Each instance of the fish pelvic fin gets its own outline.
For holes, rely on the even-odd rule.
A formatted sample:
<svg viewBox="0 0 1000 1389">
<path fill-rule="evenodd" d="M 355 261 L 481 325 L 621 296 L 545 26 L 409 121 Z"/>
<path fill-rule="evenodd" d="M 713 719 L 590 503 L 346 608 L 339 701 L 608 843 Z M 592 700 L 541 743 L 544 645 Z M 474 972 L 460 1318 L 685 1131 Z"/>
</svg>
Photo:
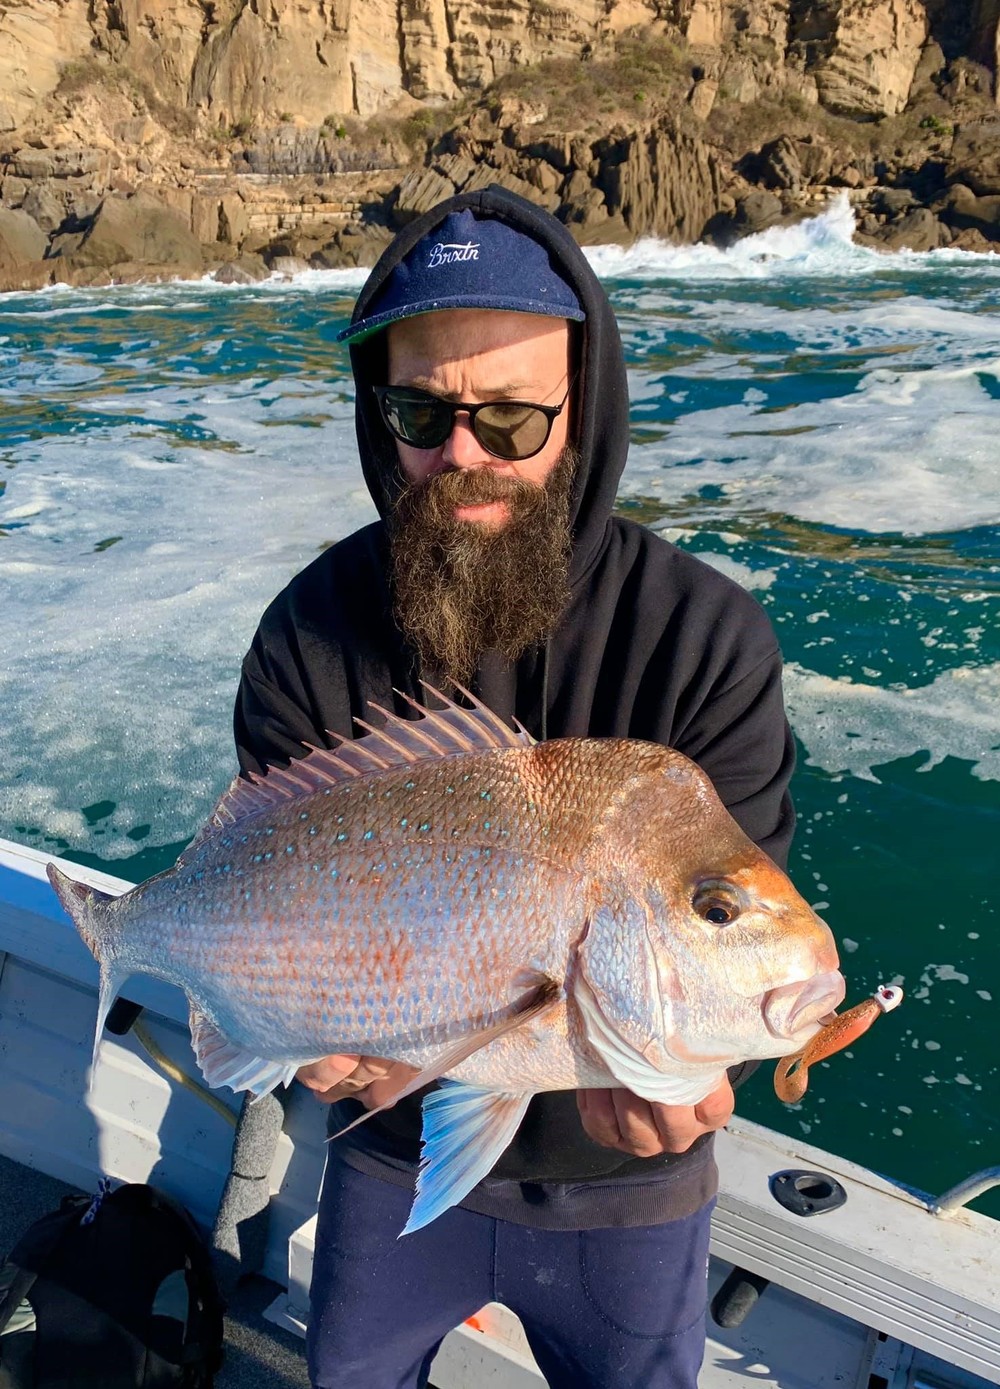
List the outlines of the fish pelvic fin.
<svg viewBox="0 0 1000 1389">
<path fill-rule="evenodd" d="M 511 1015 L 485 1028 L 465 1036 L 438 1056 L 431 1064 L 423 1069 L 379 1106 L 368 1110 L 348 1125 L 331 1136 L 331 1140 L 340 1137 L 373 1116 L 393 1106 L 401 1100 L 444 1076 L 489 1043 L 539 1017 L 557 1003 L 562 998 L 562 986 L 552 978 L 544 975 L 540 982 L 518 1000 Z"/>
<path fill-rule="evenodd" d="M 420 718 L 407 719 L 371 701 L 368 707 L 384 721 L 379 728 L 358 717 L 354 722 L 365 732 L 353 740 L 331 733 L 337 744 L 331 748 L 308 747 L 307 754 L 286 768 L 271 767 L 262 775 L 235 778 L 204 825 L 177 861 L 182 865 L 207 838 L 269 805 L 306 796 L 363 775 L 371 775 L 394 767 L 451 756 L 533 746 L 535 741 L 519 722 L 514 730 L 461 685 L 455 688 L 473 706 L 469 709 L 447 698 L 432 686 L 421 682 L 428 694 L 442 703 L 444 708 L 425 708 L 404 692 L 396 691 L 400 699 L 418 712 Z"/>
<path fill-rule="evenodd" d="M 426 1096 L 423 1103 L 422 1151 L 413 1206 L 401 1235 L 409 1234 L 425 1226 L 462 1199 L 488 1174 L 512 1140 L 533 1095 L 491 1091 L 452 1081 L 444 1081 L 440 1089 Z"/>
<path fill-rule="evenodd" d="M 264 1059 L 229 1041 L 218 1027 L 192 1003 L 189 1012 L 189 1024 L 195 1056 L 207 1084 L 213 1089 L 226 1085 L 235 1092 L 249 1089 L 257 1100 L 281 1085 L 290 1084 L 299 1068 L 321 1058 L 313 1056 L 298 1060 L 277 1062 Z"/>
<path fill-rule="evenodd" d="M 121 927 L 114 906 L 117 897 L 98 890 L 63 873 L 54 863 L 50 862 L 46 867 L 47 876 L 62 906 L 71 919 L 78 933 L 99 965 L 100 973 L 98 1012 L 90 1072 L 89 1087 L 93 1087 L 100 1041 L 108 1014 L 122 985 L 132 972 L 130 968 L 122 967 L 118 959 L 121 947 Z"/>
</svg>

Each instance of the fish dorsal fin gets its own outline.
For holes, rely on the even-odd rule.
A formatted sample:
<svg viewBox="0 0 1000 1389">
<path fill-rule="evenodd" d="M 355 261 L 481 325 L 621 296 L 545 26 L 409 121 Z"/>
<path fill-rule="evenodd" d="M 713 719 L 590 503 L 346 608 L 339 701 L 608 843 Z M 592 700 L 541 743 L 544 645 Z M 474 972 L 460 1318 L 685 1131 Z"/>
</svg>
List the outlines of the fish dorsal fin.
<svg viewBox="0 0 1000 1389">
<path fill-rule="evenodd" d="M 209 837 L 267 806 L 302 797 L 360 776 L 425 760 L 509 748 L 527 748 L 536 742 L 517 719 L 515 730 L 508 727 L 492 710 L 459 684 L 454 688 L 473 705 L 469 709 L 458 704 L 423 680 L 421 686 L 445 708 L 426 708 L 402 691 L 394 691 L 422 716 L 416 720 L 406 719 L 372 701 L 368 707 L 384 717 L 384 725 L 377 728 L 360 718 L 354 720 L 366 733 L 353 740 L 331 733 L 339 742 L 331 750 L 308 745 L 309 753 L 286 768 L 271 767 L 263 774 L 236 778 L 221 798 L 210 817 L 185 850 L 181 862 Z"/>
</svg>

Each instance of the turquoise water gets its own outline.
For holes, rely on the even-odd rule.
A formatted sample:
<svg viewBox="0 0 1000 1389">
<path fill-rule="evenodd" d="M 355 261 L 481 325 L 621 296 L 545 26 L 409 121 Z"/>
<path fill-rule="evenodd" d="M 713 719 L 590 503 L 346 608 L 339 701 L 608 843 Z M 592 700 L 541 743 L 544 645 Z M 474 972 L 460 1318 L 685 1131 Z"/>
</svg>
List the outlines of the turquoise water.
<svg viewBox="0 0 1000 1389">
<path fill-rule="evenodd" d="M 786 654 L 786 697 L 801 756 L 794 787 L 800 820 L 791 873 L 839 937 L 851 1003 L 885 980 L 904 984 L 905 1006 L 816 1074 L 804 1103 L 790 1110 L 772 1098 L 766 1067 L 742 1094 L 740 1112 L 933 1192 L 1000 1158 L 1000 1087 L 995 1037 L 1000 964 L 995 897 L 1000 859 L 1000 260 L 953 255 L 880 257 L 851 245 L 843 207 L 801 228 L 760 236 L 728 253 L 647 243 L 627 252 L 593 253 L 620 315 L 634 401 L 634 447 L 619 506 L 746 584 L 770 612 Z M 267 599 L 319 549 L 373 516 L 354 461 L 352 388 L 344 352 L 333 341 L 361 279 L 329 272 L 250 289 L 191 284 L 0 298 L 0 688 L 6 733 L 0 791 L 0 835 L 136 879 L 170 864 L 234 771 L 229 719 L 240 659 Z M 982 1198 L 977 1208 L 1000 1216 L 1000 1199 Z"/>
</svg>

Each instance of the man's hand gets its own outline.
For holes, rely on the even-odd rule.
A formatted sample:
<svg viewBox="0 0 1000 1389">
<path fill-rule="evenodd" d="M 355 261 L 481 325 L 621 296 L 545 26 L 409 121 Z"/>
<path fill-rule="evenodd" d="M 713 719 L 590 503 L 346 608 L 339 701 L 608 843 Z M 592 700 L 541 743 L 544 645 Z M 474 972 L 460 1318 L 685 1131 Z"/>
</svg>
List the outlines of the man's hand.
<svg viewBox="0 0 1000 1389">
<path fill-rule="evenodd" d="M 584 1128 L 589 1137 L 599 1144 L 639 1157 L 650 1157 L 665 1153 L 683 1153 L 701 1135 L 724 1127 L 732 1116 L 735 1100 L 729 1080 L 725 1078 L 718 1088 L 695 1106 L 670 1105 L 646 1101 L 624 1089 L 581 1090 L 577 1092 L 578 1106 Z"/>
<path fill-rule="evenodd" d="M 390 1100 L 406 1083 L 416 1073 L 416 1069 L 403 1063 L 365 1056 L 343 1054 L 330 1056 L 300 1068 L 295 1076 L 323 1103 L 333 1103 L 345 1098 L 357 1098 L 369 1109 L 376 1108 Z"/>
</svg>

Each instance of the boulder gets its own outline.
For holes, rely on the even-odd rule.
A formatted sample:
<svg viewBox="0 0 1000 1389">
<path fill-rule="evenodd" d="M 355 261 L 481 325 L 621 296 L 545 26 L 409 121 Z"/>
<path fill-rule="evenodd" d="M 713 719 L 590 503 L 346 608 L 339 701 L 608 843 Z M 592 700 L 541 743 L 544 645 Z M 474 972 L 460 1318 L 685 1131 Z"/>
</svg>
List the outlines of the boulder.
<svg viewBox="0 0 1000 1389">
<path fill-rule="evenodd" d="M 737 199 L 736 208 L 732 218 L 733 231 L 739 237 L 750 235 L 764 230 L 780 221 L 783 211 L 781 200 L 775 194 L 762 190 L 754 190 Z"/>
<path fill-rule="evenodd" d="M 976 196 L 1000 195 L 1000 118 L 990 118 L 964 124 L 956 130 L 949 161 L 948 183 L 966 186 Z"/>
<path fill-rule="evenodd" d="M 416 169 L 405 176 L 399 186 L 396 197 L 394 210 L 397 218 L 401 224 L 414 220 L 442 200 L 452 196 L 456 191 L 456 184 L 436 169 Z"/>
<path fill-rule="evenodd" d="M 378 223 L 351 223 L 337 231 L 329 243 L 311 257 L 311 264 L 317 268 L 339 268 L 345 266 L 372 267 L 393 236 L 389 228 Z"/>
<path fill-rule="evenodd" d="M 951 242 L 951 235 L 929 208 L 917 207 L 885 226 L 878 237 L 889 250 L 906 249 L 919 252 L 934 250 Z"/>
<path fill-rule="evenodd" d="M 870 208 L 877 215 L 894 218 L 906 212 L 915 207 L 917 201 L 913 193 L 907 189 L 885 188 L 878 188 L 873 193 L 869 201 Z"/>
<path fill-rule="evenodd" d="M 239 246 L 249 232 L 249 216 L 245 202 L 236 194 L 226 194 L 219 200 L 218 221 L 219 239 L 228 245 Z"/>
<path fill-rule="evenodd" d="M 73 256 L 76 266 L 98 269 L 145 263 L 151 267 L 176 266 L 177 272 L 201 270 L 202 262 L 201 247 L 188 226 L 178 213 L 141 193 L 129 198 L 110 196 L 104 199 L 85 238 Z"/>
<path fill-rule="evenodd" d="M 7 166 L 8 172 L 23 179 L 45 179 L 55 177 L 55 163 L 51 151 L 28 148 L 15 150 Z"/>
<path fill-rule="evenodd" d="M 687 99 L 693 113 L 699 120 L 707 120 L 711 113 L 716 101 L 719 90 L 719 81 L 709 77 L 704 77 L 692 84 Z"/>
<path fill-rule="evenodd" d="M 194 236 L 202 246 L 219 240 L 219 199 L 216 195 L 192 194 L 191 201 L 190 225 Z"/>
<path fill-rule="evenodd" d="M 977 196 L 965 185 L 952 185 L 941 209 L 941 217 L 950 226 L 959 230 L 976 229 L 991 241 L 1000 240 L 1000 194 Z"/>
<path fill-rule="evenodd" d="M 795 192 L 806 186 L 825 185 L 829 180 L 833 159 L 831 150 L 825 143 L 813 136 L 797 139 L 786 135 L 764 146 L 756 161 L 756 177 L 766 188 Z"/>
<path fill-rule="evenodd" d="M 0 208 L 0 257 L 5 265 L 11 268 L 24 266 L 42 260 L 46 253 L 49 238 L 31 215 L 22 209 Z"/>
<path fill-rule="evenodd" d="M 506 188 L 532 202 L 555 212 L 561 202 L 558 195 L 545 193 L 517 175 L 506 170 L 499 170 L 484 164 L 478 167 L 472 178 L 465 183 L 462 192 L 476 191 L 495 184 Z"/>
<path fill-rule="evenodd" d="M 0 292 L 37 290 L 52 283 L 52 262 L 45 260 L 37 260 L 16 262 L 8 257 L 5 247 L 0 242 Z"/>
<path fill-rule="evenodd" d="M 563 183 L 563 178 L 549 163 L 539 160 L 534 160 L 528 164 L 526 172 L 528 182 L 547 197 L 558 193 Z"/>
<path fill-rule="evenodd" d="M 64 205 L 55 194 L 49 184 L 43 181 L 39 183 L 33 182 L 28 191 L 22 204 L 23 210 L 30 215 L 44 232 L 49 233 L 60 227 L 66 216 Z"/>
<path fill-rule="evenodd" d="M 26 180 L 13 176 L 8 176 L 0 180 L 0 200 L 5 206 L 13 208 L 21 207 L 32 185 Z"/>
<path fill-rule="evenodd" d="M 211 277 L 219 283 L 244 285 L 256 283 L 267 277 L 268 271 L 262 259 L 256 256 L 242 256 L 219 267 Z"/>
</svg>

